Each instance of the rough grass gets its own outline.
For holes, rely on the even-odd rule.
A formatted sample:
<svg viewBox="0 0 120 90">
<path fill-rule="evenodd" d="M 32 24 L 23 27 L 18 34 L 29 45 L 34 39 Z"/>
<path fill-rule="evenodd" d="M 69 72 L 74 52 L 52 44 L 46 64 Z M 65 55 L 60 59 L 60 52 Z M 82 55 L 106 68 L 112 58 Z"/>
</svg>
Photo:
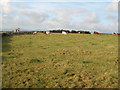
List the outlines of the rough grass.
<svg viewBox="0 0 120 90">
<path fill-rule="evenodd" d="M 3 88 L 56 88 L 117 88 L 118 86 L 118 36 L 114 35 L 91 35 L 69 34 L 65 36 L 60 34 L 58 34 L 46 35 L 37 33 L 39 34 L 33 35 L 24 35 L 9 37 L 4 37 L 3 40 L 3 60 L 2 62 Z"/>
</svg>

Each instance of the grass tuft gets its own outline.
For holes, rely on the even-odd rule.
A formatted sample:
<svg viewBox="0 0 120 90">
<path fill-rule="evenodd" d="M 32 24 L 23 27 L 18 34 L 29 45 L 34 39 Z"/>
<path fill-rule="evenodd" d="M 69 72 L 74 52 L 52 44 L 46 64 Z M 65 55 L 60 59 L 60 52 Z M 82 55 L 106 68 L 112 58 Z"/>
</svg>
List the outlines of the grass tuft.
<svg viewBox="0 0 120 90">
<path fill-rule="evenodd" d="M 37 59 L 33 59 L 29 62 L 32 63 L 42 63 L 44 61 Z"/>
<path fill-rule="evenodd" d="M 92 61 L 82 61 L 82 63 L 92 63 Z"/>
</svg>

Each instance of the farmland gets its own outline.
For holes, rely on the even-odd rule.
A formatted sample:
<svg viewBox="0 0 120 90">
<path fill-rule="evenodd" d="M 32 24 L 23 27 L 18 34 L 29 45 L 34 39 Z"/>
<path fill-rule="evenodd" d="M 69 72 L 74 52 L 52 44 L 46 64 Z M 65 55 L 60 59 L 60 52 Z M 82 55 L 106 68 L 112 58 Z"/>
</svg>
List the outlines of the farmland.
<svg viewBox="0 0 120 90">
<path fill-rule="evenodd" d="M 2 43 L 3 47 L 2 56 L 3 54 L 2 65 L 2 76 L 3 76 L 2 80 L 3 80 L 2 84 L 3 88 L 117 88 L 118 86 L 118 36 L 116 35 L 98 35 L 72 34 L 64 35 L 55 33 L 50 35 L 46 35 L 39 33 L 35 35 L 23 35 L 8 37 L 3 37 L 3 41 Z"/>
</svg>

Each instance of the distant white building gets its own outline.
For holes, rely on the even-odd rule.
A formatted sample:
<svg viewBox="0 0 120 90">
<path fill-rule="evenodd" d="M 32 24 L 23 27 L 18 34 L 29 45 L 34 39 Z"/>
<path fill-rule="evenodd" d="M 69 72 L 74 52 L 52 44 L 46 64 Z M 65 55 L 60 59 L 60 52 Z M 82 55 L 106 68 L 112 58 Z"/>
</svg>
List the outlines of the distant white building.
<svg viewBox="0 0 120 90">
<path fill-rule="evenodd" d="M 50 32 L 48 31 L 46 31 L 46 34 L 50 34 Z"/>
<path fill-rule="evenodd" d="M 34 31 L 33 34 L 37 34 L 37 31 Z"/>
<path fill-rule="evenodd" d="M 64 35 L 66 35 L 68 34 L 64 31 L 62 31 L 63 36 Z"/>
<path fill-rule="evenodd" d="M 20 30 L 20 28 L 13 30 L 13 32 L 19 32 Z"/>
</svg>

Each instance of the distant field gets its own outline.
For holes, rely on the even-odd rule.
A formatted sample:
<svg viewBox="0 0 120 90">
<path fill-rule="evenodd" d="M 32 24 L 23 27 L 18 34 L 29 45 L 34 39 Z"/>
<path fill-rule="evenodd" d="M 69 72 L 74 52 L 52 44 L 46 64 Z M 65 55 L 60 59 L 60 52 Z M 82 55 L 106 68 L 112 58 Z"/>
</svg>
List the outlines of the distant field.
<svg viewBox="0 0 120 90">
<path fill-rule="evenodd" d="M 57 34 L 46 35 L 38 33 L 39 34 L 33 35 L 22 35 L 10 37 L 3 37 L 3 58 L 2 62 L 3 88 L 36 88 L 117 88 L 118 86 L 118 36 L 116 35 L 94 35 L 72 34 L 64 35 L 55 33 Z"/>
</svg>

